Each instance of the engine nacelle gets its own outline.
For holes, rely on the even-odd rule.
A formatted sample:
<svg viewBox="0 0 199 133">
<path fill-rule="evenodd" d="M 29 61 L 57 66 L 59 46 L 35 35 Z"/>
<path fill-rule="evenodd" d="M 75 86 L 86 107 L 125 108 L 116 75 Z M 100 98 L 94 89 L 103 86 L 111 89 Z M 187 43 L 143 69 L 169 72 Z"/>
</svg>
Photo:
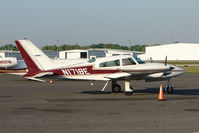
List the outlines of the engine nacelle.
<svg viewBox="0 0 199 133">
<path fill-rule="evenodd" d="M 14 57 L 2 57 L 4 58 L 0 58 L 0 68 L 5 68 L 5 69 L 9 67 L 13 67 L 13 66 L 17 65 L 17 59 Z"/>
<path fill-rule="evenodd" d="M 162 72 L 160 73 L 151 74 L 145 77 L 148 79 L 153 78 L 160 78 L 165 74 Z"/>
</svg>

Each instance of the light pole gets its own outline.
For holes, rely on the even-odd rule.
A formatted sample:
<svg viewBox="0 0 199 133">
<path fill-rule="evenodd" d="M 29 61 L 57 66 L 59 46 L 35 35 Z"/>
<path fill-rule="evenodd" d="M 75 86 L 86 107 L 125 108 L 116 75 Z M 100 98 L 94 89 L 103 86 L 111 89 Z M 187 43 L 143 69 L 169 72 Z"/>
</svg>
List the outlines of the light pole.
<svg viewBox="0 0 199 133">
<path fill-rule="evenodd" d="M 57 40 L 57 58 L 59 58 L 59 53 L 58 46 L 59 40 Z"/>
</svg>

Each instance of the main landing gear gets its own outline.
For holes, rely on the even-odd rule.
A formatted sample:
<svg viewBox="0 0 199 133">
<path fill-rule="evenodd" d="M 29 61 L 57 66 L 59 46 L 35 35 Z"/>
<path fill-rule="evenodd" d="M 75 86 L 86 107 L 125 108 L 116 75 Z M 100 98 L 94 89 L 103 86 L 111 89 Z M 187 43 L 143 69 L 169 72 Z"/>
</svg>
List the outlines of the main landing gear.
<svg viewBox="0 0 199 133">
<path fill-rule="evenodd" d="M 125 84 L 124 93 L 127 95 L 132 95 L 134 93 L 134 89 L 130 86 L 130 80 L 125 80 Z M 120 93 L 121 91 L 122 90 L 120 85 L 118 83 L 117 85 L 117 80 L 112 80 L 112 92 L 115 93 Z M 171 84 L 171 80 L 170 82 L 171 79 L 167 79 L 168 83 L 168 84 L 165 88 L 165 92 L 169 93 L 167 94 L 172 94 L 174 91 L 174 89 Z M 102 94 L 103 93 L 108 84 L 108 80 L 102 90 Z"/>
<path fill-rule="evenodd" d="M 130 80 L 125 80 L 125 86 L 124 93 L 127 95 L 132 95 L 134 91 L 132 87 L 130 85 Z M 120 93 L 121 91 L 121 87 L 118 83 L 117 85 L 117 81 L 115 80 L 113 80 L 112 83 L 112 92 L 115 93 Z"/>
<path fill-rule="evenodd" d="M 121 86 L 119 84 L 116 84 L 112 85 L 112 92 L 115 93 L 120 93 L 121 91 Z"/>
<path fill-rule="evenodd" d="M 167 88 L 166 86 L 165 90 L 168 94 L 172 94 L 174 90 L 171 84 L 171 80 L 170 82 L 171 79 L 167 79 L 168 83 Z"/>
</svg>

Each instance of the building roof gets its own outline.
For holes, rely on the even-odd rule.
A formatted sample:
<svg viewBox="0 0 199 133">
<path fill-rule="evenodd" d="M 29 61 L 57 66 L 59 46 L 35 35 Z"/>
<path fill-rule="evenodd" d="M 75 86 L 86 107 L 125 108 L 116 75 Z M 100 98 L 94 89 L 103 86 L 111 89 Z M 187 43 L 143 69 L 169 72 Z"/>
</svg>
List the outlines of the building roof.
<svg viewBox="0 0 199 133">
<path fill-rule="evenodd" d="M 120 53 L 134 53 L 141 54 L 145 52 L 139 51 L 134 51 L 126 50 L 112 49 L 98 48 L 93 48 L 91 49 L 85 49 L 87 50 L 83 49 L 76 49 L 72 50 L 60 51 L 58 52 L 68 52 L 73 53 L 82 52 L 86 52 L 94 50 L 99 51 L 107 51 L 109 53 L 117 52 Z"/>
<path fill-rule="evenodd" d="M 146 47 L 153 47 L 162 46 L 166 46 L 171 45 L 169 46 L 174 45 L 199 45 L 199 43 L 173 43 L 169 44 L 164 44 L 150 45 Z"/>
<path fill-rule="evenodd" d="M 58 52 L 69 52 L 73 53 L 80 52 L 88 52 L 88 50 L 76 49 L 72 50 L 60 51 Z"/>
</svg>

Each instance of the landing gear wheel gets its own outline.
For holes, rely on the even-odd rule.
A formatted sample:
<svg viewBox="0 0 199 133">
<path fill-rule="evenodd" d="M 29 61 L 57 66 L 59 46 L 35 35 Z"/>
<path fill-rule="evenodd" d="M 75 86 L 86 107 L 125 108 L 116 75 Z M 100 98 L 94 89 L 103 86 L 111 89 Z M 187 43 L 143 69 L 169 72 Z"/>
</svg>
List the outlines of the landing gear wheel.
<svg viewBox="0 0 199 133">
<path fill-rule="evenodd" d="M 172 94 L 174 90 L 172 86 L 171 87 L 167 86 L 166 88 L 166 92 L 169 94 Z"/>
<path fill-rule="evenodd" d="M 121 92 L 121 86 L 117 84 L 114 84 L 112 87 L 112 91 L 113 93 L 117 93 Z"/>
</svg>

